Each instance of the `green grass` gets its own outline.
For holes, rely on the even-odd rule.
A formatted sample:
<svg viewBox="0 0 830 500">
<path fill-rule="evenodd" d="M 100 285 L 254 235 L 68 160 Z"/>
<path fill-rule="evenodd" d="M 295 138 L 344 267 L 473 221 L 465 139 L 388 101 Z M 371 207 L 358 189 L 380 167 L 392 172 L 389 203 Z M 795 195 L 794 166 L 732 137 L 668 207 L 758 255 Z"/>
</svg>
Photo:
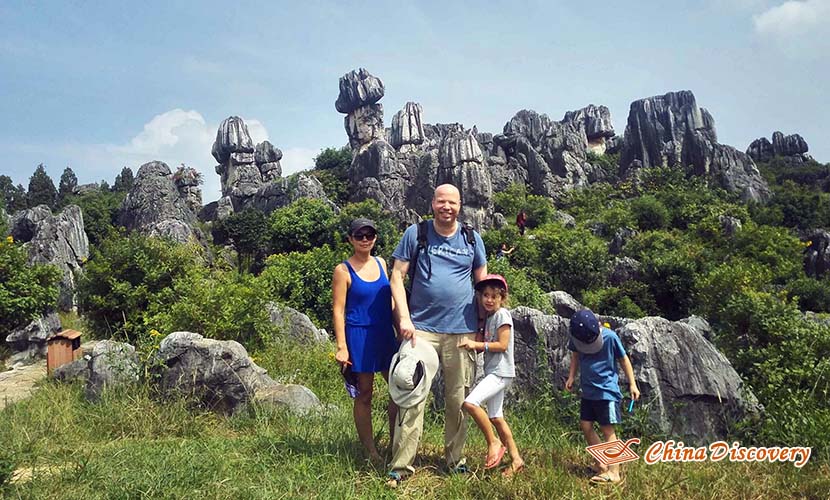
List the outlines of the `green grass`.
<svg viewBox="0 0 830 500">
<path fill-rule="evenodd" d="M 625 467 L 626 484 L 620 487 L 596 487 L 589 484 L 583 470 L 590 463 L 575 423 L 567 423 L 574 402 L 556 398 L 542 399 L 521 407 L 508 408 L 508 418 L 529 467 L 525 473 L 512 481 L 481 471 L 485 446 L 479 430 L 471 427 L 466 452 L 475 472 L 467 476 L 448 476 L 442 473 L 442 416 L 428 411 L 416 474 L 394 492 L 384 487 L 385 470 L 377 470 L 365 461 L 353 427 L 350 404 L 326 349 L 275 343 L 254 356 L 276 378 L 286 382 L 305 382 L 329 407 L 324 415 L 302 418 L 258 407 L 229 418 L 189 408 L 185 402 L 155 403 L 145 387 L 106 394 L 100 404 L 85 403 L 81 387 L 44 382 L 32 398 L 12 405 L 0 413 L 0 473 L 3 463 L 36 470 L 30 481 L 0 486 L 0 497 L 7 498 L 319 498 L 648 498 L 825 498 L 830 488 L 830 466 L 813 462 L 799 470 L 789 464 L 744 464 L 722 463 L 648 465 L 638 461 Z M 382 450 L 389 445 L 382 409 L 382 398 L 375 398 L 375 425 Z M 381 395 L 386 387 L 380 381 L 375 390 Z M 54 468 L 49 473 L 41 472 L 46 465 Z"/>
</svg>

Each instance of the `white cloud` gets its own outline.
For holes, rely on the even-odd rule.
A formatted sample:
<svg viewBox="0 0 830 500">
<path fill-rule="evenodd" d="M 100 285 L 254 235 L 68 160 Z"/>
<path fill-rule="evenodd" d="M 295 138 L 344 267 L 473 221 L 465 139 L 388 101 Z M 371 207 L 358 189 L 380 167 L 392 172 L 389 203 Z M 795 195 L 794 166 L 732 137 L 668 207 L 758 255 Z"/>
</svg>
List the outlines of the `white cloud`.
<svg viewBox="0 0 830 500">
<path fill-rule="evenodd" d="M 319 151 L 303 148 L 290 148 L 283 151 L 283 157 L 281 161 L 282 171 L 284 176 L 310 168 L 314 166 L 314 159 L 319 153 Z"/>
<path fill-rule="evenodd" d="M 830 0 L 791 0 L 779 5 L 768 9 L 760 14 L 753 16 L 754 25 L 757 33 L 764 36 L 769 36 L 782 39 L 801 36 L 807 34 L 816 28 L 826 26 L 830 18 Z"/>
</svg>

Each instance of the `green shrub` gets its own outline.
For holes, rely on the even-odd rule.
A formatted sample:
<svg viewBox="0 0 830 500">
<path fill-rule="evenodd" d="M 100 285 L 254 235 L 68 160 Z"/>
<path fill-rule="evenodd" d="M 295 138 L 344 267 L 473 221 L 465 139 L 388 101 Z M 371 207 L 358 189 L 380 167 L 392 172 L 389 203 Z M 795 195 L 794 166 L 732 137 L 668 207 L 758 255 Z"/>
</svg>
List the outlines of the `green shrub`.
<svg viewBox="0 0 830 500">
<path fill-rule="evenodd" d="M 651 195 L 644 195 L 631 202 L 631 210 L 638 227 L 643 231 L 667 228 L 669 221 L 669 213 L 667 208 L 658 199 Z"/>
<path fill-rule="evenodd" d="M 201 249 L 195 245 L 183 245 L 134 233 L 127 236 L 119 232 L 112 234 L 93 250 L 78 284 L 79 305 L 95 335 L 102 337 L 122 337 L 132 342 L 149 328 L 147 324 L 148 311 L 156 305 L 171 306 L 178 298 L 172 289 L 175 280 L 186 275 L 193 267 L 202 265 Z"/>
<path fill-rule="evenodd" d="M 821 312 L 830 312 L 830 278 L 815 279 L 808 277 L 802 277 L 789 282 L 786 287 L 788 291 L 788 298 L 793 299 L 797 299 L 799 309 L 806 311 Z"/>
<path fill-rule="evenodd" d="M 735 257 L 717 266 L 698 276 L 695 283 L 695 303 L 693 309 L 698 314 L 717 324 L 722 321 L 724 309 L 730 298 L 739 293 L 755 290 L 764 290 L 767 286 L 772 275 L 771 271 L 766 267 L 754 261 L 739 257 Z"/>
<path fill-rule="evenodd" d="M 171 302 L 153 302 L 146 321 L 147 325 L 165 334 L 175 331 L 192 331 L 213 339 L 238 341 L 248 347 L 262 346 L 275 332 L 275 328 L 271 325 L 266 305 L 272 298 L 263 293 L 256 279 L 251 274 L 200 267 L 192 267 L 185 275 L 176 278 L 172 287 L 172 295 L 177 298 Z"/>
<path fill-rule="evenodd" d="M 314 323 L 331 331 L 331 317 L 332 299 L 331 284 L 334 267 L 348 257 L 349 251 L 334 249 L 327 244 L 304 252 L 295 252 L 271 255 L 267 260 L 265 268 L 259 277 L 260 289 L 267 297 L 305 313 Z"/>
<path fill-rule="evenodd" d="M 597 290 L 587 291 L 583 296 L 583 304 L 600 314 L 618 316 L 636 319 L 644 317 L 650 314 L 656 314 L 658 309 L 648 285 L 637 280 L 630 280 L 617 287 L 608 287 Z"/>
<path fill-rule="evenodd" d="M 608 255 L 605 242 L 588 231 L 580 228 L 568 229 L 557 223 L 543 225 L 537 230 L 535 243 L 541 260 L 533 265 L 538 271 L 535 276 L 541 286 L 548 291 L 563 290 L 579 299 L 585 290 L 601 286 L 606 276 Z"/>
<path fill-rule="evenodd" d="M 550 301 L 542 289 L 535 280 L 530 277 L 523 270 L 512 267 L 506 259 L 493 259 L 488 262 L 488 272 L 493 273 L 500 274 L 505 277 L 509 288 L 509 307 L 527 306 L 544 312 L 548 314 L 554 314 L 555 312 Z"/>
<path fill-rule="evenodd" d="M 30 265 L 27 261 L 27 252 L 21 245 L 14 242 L 12 236 L 0 238 L 0 332 L 9 332 L 18 327 L 23 326 L 45 313 L 48 309 L 57 307 L 58 285 L 61 275 L 60 271 L 55 266 L 38 264 Z"/>
<path fill-rule="evenodd" d="M 348 196 L 348 184 L 349 182 L 348 171 L 352 161 L 352 152 L 350 147 L 345 146 L 339 149 L 333 148 L 327 148 L 321 151 L 319 155 L 314 159 L 315 163 L 314 169 L 310 171 L 310 174 L 318 179 L 321 183 L 328 198 L 338 205 L 342 205 L 347 202 Z"/>
<path fill-rule="evenodd" d="M 288 206 L 279 209 L 272 212 L 269 218 L 271 237 L 271 248 L 274 253 L 301 252 L 325 245 L 335 245 L 341 237 L 338 233 L 338 219 L 330 205 L 320 200 L 308 198 L 300 198 Z"/>
<path fill-rule="evenodd" d="M 513 223 L 520 210 L 524 209 L 527 216 L 527 228 L 535 228 L 553 221 L 553 216 L 556 211 L 551 200 L 547 197 L 529 194 L 527 194 L 524 184 L 513 184 L 505 190 L 499 193 L 495 193 L 493 199 L 496 212 L 502 213 L 505 217 L 508 223 Z"/>
</svg>

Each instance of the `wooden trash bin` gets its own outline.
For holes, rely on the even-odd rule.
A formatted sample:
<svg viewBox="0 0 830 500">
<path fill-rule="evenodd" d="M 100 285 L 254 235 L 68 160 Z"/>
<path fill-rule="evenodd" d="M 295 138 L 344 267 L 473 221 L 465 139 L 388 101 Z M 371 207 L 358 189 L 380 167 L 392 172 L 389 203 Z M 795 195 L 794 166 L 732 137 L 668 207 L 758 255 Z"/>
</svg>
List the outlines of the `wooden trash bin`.
<svg viewBox="0 0 830 500">
<path fill-rule="evenodd" d="M 52 372 L 57 368 L 73 361 L 81 358 L 83 354 L 80 347 L 81 343 L 81 332 L 73 330 L 64 330 L 47 339 L 47 374 L 51 376 Z"/>
</svg>

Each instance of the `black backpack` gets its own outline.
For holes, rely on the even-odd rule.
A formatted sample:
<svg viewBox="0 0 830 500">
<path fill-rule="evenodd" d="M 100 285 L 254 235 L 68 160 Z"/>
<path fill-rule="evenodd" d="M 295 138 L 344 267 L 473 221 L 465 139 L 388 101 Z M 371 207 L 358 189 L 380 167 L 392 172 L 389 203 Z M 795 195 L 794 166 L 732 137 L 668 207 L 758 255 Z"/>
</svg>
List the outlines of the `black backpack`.
<svg viewBox="0 0 830 500">
<path fill-rule="evenodd" d="M 428 220 L 424 220 L 418 224 L 417 235 L 417 244 L 414 255 L 409 262 L 407 290 L 407 301 L 411 295 L 418 259 L 423 249 L 426 249 L 427 245 Z M 461 225 L 460 230 L 468 245 L 472 246 L 474 252 L 476 247 L 475 231 L 471 224 L 466 222 Z M 431 262 L 428 252 L 426 252 L 428 273 L 425 279 L 431 279 Z"/>
</svg>

